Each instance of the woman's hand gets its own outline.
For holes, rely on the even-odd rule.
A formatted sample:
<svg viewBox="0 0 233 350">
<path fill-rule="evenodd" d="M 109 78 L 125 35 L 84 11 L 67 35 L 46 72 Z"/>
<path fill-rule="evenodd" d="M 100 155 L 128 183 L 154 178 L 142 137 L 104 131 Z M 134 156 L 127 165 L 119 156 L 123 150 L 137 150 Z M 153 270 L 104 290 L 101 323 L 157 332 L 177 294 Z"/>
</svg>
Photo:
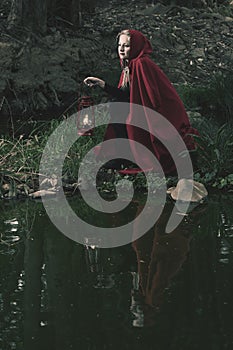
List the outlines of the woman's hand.
<svg viewBox="0 0 233 350">
<path fill-rule="evenodd" d="M 103 81 L 103 80 L 96 77 L 89 77 L 85 78 L 83 82 L 85 82 L 83 83 L 90 87 L 97 86 L 101 87 L 103 89 L 105 86 L 105 81 Z"/>
</svg>

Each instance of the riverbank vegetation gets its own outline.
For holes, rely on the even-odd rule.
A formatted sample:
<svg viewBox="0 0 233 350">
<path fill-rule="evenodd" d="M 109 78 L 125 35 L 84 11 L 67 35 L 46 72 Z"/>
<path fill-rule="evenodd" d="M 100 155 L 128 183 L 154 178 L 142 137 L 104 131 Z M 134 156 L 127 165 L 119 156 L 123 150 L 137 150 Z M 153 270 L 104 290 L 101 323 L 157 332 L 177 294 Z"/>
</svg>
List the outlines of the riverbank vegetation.
<svg viewBox="0 0 233 350">
<path fill-rule="evenodd" d="M 201 133 L 197 140 L 198 148 L 198 169 L 195 174 L 195 178 L 208 185 L 219 188 L 231 190 L 233 183 L 233 93 L 233 73 L 230 69 L 226 74 L 214 74 L 208 85 L 180 85 L 178 88 L 180 95 L 190 113 L 191 121 Z"/>
<path fill-rule="evenodd" d="M 192 124 L 199 130 L 200 134 L 196 139 L 197 145 L 198 160 L 194 175 L 194 179 L 210 187 L 231 191 L 233 187 L 233 118 L 232 109 L 233 99 L 229 87 L 233 82 L 232 75 L 225 77 L 219 76 L 214 78 L 207 88 L 201 87 L 197 88 L 190 86 L 180 86 L 178 90 L 188 110 Z M 26 135 L 22 133 L 9 134 L 0 137 L 0 198 L 12 198 L 29 195 L 37 190 L 39 185 L 38 178 L 41 156 L 50 135 L 54 132 L 61 122 L 67 120 L 67 128 L 69 121 L 68 114 L 59 120 L 41 121 L 31 121 L 31 131 Z M 70 193 L 75 193 L 80 186 L 90 191 L 96 180 L 94 176 L 94 164 L 90 163 L 86 164 L 85 179 L 78 180 L 78 174 L 80 163 L 87 152 L 102 141 L 105 126 L 97 128 L 92 136 L 84 136 L 79 138 L 70 149 L 64 162 L 63 171 L 63 184 L 64 190 Z M 97 177 L 97 186 L 100 191 L 112 193 L 118 181 L 122 179 L 122 175 L 102 169 Z M 132 181 L 135 189 L 146 190 L 147 184 L 144 174 L 133 175 L 124 177 Z M 161 179 L 155 174 L 149 174 L 148 178 L 155 190 L 161 186 Z M 51 193 L 59 191 L 56 178 L 46 179 L 51 186 Z M 172 184 L 177 180 L 169 177 L 168 184 Z M 108 118 L 107 109 L 100 113 L 106 113 L 106 121 Z M 28 124 L 21 129 L 28 130 Z M 217 84 L 218 88 L 214 88 Z"/>
</svg>

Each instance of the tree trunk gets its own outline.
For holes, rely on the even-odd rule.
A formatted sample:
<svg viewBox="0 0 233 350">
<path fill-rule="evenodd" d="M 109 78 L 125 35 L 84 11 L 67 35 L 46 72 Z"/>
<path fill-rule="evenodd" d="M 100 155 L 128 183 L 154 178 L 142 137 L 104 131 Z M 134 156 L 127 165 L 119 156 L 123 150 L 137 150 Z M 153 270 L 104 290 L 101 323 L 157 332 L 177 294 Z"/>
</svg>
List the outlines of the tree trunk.
<svg viewBox="0 0 233 350">
<path fill-rule="evenodd" d="M 16 26 L 21 25 L 30 29 L 35 32 L 38 32 L 44 34 L 47 29 L 47 0 L 12 0 L 10 13 L 8 17 L 8 29 L 12 29 Z"/>
<path fill-rule="evenodd" d="M 11 5 L 10 14 L 9 12 L 8 19 L 8 29 L 10 29 L 17 25 L 21 23 L 22 19 L 22 1 L 24 0 L 12 0 Z"/>
<path fill-rule="evenodd" d="M 72 0 L 71 3 L 70 14 L 71 12 L 71 21 L 74 25 L 76 27 L 80 25 L 81 25 L 82 20 L 81 7 L 81 1 L 79 0 Z"/>
</svg>

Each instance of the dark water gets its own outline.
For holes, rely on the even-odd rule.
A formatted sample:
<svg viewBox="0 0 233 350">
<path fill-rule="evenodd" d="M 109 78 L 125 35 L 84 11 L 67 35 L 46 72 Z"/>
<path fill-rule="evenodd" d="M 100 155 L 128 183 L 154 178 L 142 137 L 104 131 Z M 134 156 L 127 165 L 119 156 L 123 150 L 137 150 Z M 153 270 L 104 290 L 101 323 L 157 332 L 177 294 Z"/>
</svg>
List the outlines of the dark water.
<svg viewBox="0 0 233 350">
<path fill-rule="evenodd" d="M 79 349 L 83 350 L 108 349 L 137 349 L 202 350 L 233 349 L 233 195 L 214 194 L 210 196 L 207 203 L 193 210 L 176 230 L 170 234 L 165 234 L 164 228 L 173 204 L 167 204 L 157 224 L 144 236 L 131 244 L 122 247 L 101 249 L 96 247 L 84 246 L 72 241 L 56 230 L 47 217 L 41 203 L 30 201 L 17 202 L 9 201 L 0 203 L 0 260 L 1 264 L 0 289 L 0 350 L 15 349 L 19 350 L 44 349 L 54 350 Z M 80 198 L 74 198 L 71 202 L 73 207 L 80 208 Z M 128 210 L 130 214 L 138 212 L 135 203 Z M 119 220 L 114 216 L 115 224 Z"/>
</svg>

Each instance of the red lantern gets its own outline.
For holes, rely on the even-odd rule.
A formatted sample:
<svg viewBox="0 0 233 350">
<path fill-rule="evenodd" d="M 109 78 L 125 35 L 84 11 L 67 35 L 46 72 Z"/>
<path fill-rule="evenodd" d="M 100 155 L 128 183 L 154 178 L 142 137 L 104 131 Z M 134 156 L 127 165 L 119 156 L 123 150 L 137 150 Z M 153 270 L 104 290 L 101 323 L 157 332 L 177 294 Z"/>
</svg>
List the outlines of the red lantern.
<svg viewBox="0 0 233 350">
<path fill-rule="evenodd" d="M 92 98 L 88 96 L 83 96 L 79 98 L 78 103 L 78 115 L 77 124 L 78 134 L 84 136 L 88 136 L 93 135 L 93 130 L 95 126 L 94 106 L 94 102 Z"/>
</svg>

